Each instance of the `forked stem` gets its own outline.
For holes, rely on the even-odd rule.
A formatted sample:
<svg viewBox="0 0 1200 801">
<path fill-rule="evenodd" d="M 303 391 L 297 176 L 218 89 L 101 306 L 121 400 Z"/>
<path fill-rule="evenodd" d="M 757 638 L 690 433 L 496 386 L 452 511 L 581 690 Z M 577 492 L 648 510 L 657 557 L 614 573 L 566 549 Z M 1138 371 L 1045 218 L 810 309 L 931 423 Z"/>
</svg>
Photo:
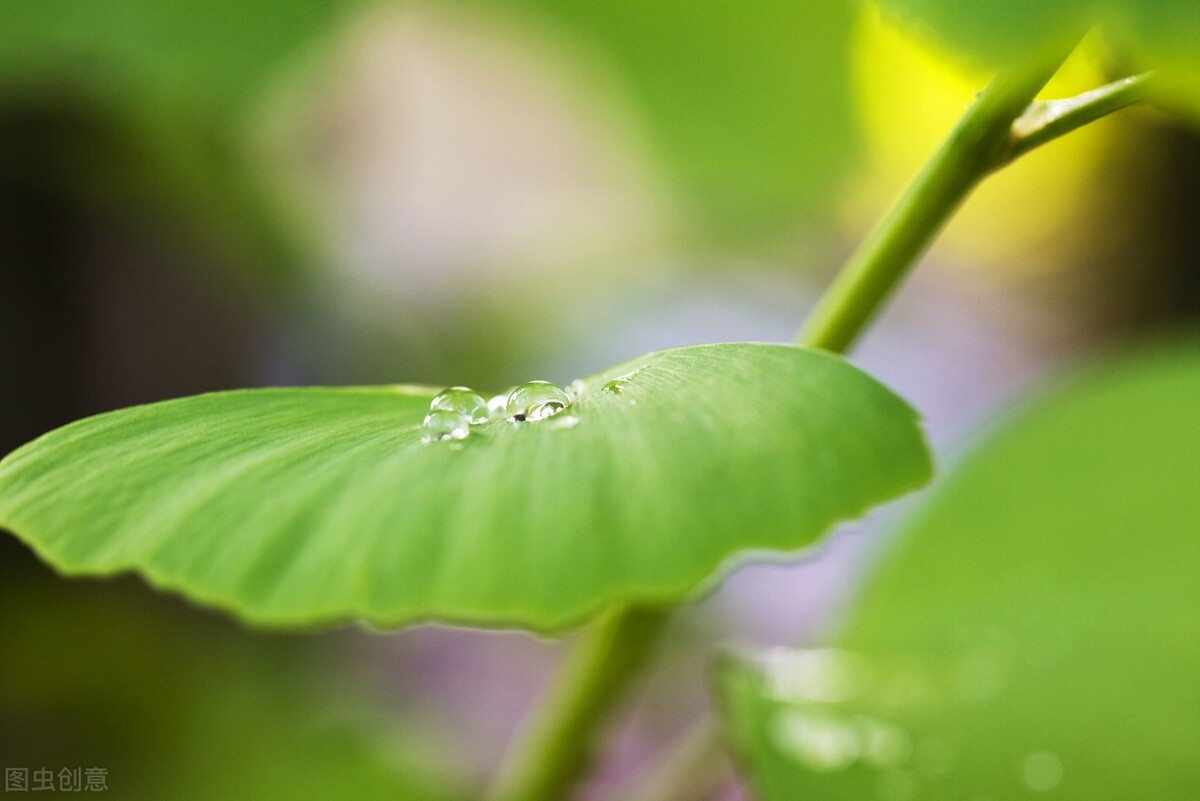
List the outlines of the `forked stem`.
<svg viewBox="0 0 1200 801">
<path fill-rule="evenodd" d="M 1067 53 L 1057 52 L 997 75 L 962 118 L 949 137 L 851 257 L 817 306 L 797 338 L 798 344 L 844 353 L 857 339 L 969 193 L 984 177 L 1032 149 L 1148 96 L 1154 88 L 1152 76 L 1144 75 L 1117 82 L 1072 99 L 1034 103 L 1035 96 L 1056 72 Z M 624 609 L 613 612 L 582 633 L 527 733 L 516 744 L 489 796 L 489 801 L 562 801 L 589 764 L 600 725 L 655 643 L 669 610 Z M 624 801 L 684 801 L 701 799 L 720 745 L 715 727 L 706 722 L 703 729 L 689 735 L 672 760 L 635 789 L 639 796 L 623 796 Z"/>
<path fill-rule="evenodd" d="M 1012 123 L 1027 109 L 1066 57 L 1058 52 L 1051 57 L 1040 57 L 1009 71 L 1000 72 L 967 111 L 940 148 L 850 258 L 819 302 L 796 339 L 800 344 L 844 353 L 863 331 L 976 184 L 1006 158 L 1012 147 Z"/>
</svg>

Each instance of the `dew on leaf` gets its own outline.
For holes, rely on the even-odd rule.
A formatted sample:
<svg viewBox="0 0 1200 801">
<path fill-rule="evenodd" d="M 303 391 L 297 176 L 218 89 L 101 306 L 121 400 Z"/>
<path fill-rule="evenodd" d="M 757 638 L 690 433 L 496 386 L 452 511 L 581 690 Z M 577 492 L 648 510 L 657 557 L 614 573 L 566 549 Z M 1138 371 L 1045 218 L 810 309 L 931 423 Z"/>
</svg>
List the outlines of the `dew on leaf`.
<svg viewBox="0 0 1200 801">
<path fill-rule="evenodd" d="M 492 396 L 487 402 L 487 411 L 489 419 L 497 420 L 507 416 L 508 400 L 510 395 L 515 388 L 511 388 L 499 394 Z"/>
<path fill-rule="evenodd" d="M 578 400 L 583 395 L 586 390 L 586 384 L 581 380 L 575 379 L 564 389 L 572 401 Z"/>
<path fill-rule="evenodd" d="M 555 420 L 550 424 L 552 429 L 556 430 L 563 429 L 571 429 L 578 425 L 580 421 L 579 418 L 573 415 L 563 415 L 555 418 Z"/>
<path fill-rule="evenodd" d="M 602 388 L 602 391 L 611 394 L 620 394 L 628 383 L 628 380 L 624 378 L 616 378 L 605 383 Z"/>
<path fill-rule="evenodd" d="M 439 410 L 453 412 L 466 417 L 470 424 L 480 424 L 486 422 L 489 416 L 487 401 L 479 394 L 467 387 L 458 386 L 449 388 L 440 393 L 431 401 L 430 410 L 435 411 Z"/>
<path fill-rule="evenodd" d="M 514 421 L 538 421 L 553 416 L 567 407 L 570 403 L 570 399 L 564 391 L 556 385 L 545 381 L 532 381 L 521 385 L 514 389 L 508 398 L 507 412 Z"/>
<path fill-rule="evenodd" d="M 432 442 L 448 440 L 463 440 L 469 435 L 470 427 L 470 420 L 466 415 L 443 409 L 436 409 L 429 412 L 424 419 L 422 441 L 427 444 Z"/>
</svg>

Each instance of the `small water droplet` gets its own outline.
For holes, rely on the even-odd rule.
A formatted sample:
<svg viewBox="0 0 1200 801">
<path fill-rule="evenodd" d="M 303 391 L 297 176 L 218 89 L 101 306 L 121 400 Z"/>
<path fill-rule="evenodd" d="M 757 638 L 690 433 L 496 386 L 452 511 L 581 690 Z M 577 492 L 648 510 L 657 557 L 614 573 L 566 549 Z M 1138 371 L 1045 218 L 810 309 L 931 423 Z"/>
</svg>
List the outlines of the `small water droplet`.
<svg viewBox="0 0 1200 801">
<path fill-rule="evenodd" d="M 467 416 L 456 412 L 443 409 L 437 409 L 429 412 L 424 419 L 422 441 L 427 444 L 432 442 L 448 440 L 463 440 L 469 435 L 470 427 L 470 421 Z"/>
<path fill-rule="evenodd" d="M 486 400 L 479 394 L 467 387 L 450 387 L 439 394 L 431 401 L 430 411 L 440 410 L 452 412 L 465 416 L 471 424 L 480 424 L 488 421 L 488 405 Z"/>
<path fill-rule="evenodd" d="M 642 370 L 646 369 L 645 364 L 643 366 L 625 374 L 615 377 L 603 385 L 602 391 L 612 394 L 620 394 L 630 385 L 632 381 Z"/>
<path fill-rule="evenodd" d="M 1063 763 L 1057 755 L 1048 751 L 1039 751 L 1031 754 L 1026 758 L 1022 767 L 1022 775 L 1027 786 L 1034 792 L 1048 792 L 1058 786 L 1062 779 L 1064 771 Z"/>
<path fill-rule="evenodd" d="M 544 381 L 532 381 L 521 385 L 514 389 L 507 399 L 507 412 L 514 421 L 538 421 L 553 416 L 567 407 L 570 403 L 570 399 L 564 391 L 554 384 Z"/>
<path fill-rule="evenodd" d="M 582 380 L 576 379 L 571 382 L 566 388 L 566 393 L 568 394 L 572 401 L 579 399 L 586 390 L 586 386 Z"/>
<path fill-rule="evenodd" d="M 798 709 L 793 708 L 784 710 L 774 721 L 775 742 L 785 751 L 794 756 L 807 767 L 816 772 L 832 772 L 849 768 L 861 755 L 861 745 L 855 727 L 830 715 L 806 713 Z"/>
<path fill-rule="evenodd" d="M 555 430 L 562 429 L 571 429 L 578 425 L 580 421 L 579 418 L 573 415 L 564 415 L 556 417 L 551 424 L 551 428 Z"/>
</svg>

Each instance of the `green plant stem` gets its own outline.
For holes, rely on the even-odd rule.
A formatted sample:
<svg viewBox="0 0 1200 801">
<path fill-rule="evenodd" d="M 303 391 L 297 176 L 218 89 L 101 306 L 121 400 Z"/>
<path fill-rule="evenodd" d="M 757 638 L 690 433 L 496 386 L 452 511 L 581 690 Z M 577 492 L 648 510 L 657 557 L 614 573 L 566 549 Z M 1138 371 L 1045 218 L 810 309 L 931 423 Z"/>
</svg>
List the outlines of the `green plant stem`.
<svg viewBox="0 0 1200 801">
<path fill-rule="evenodd" d="M 988 174 L 1036 146 L 1135 101 L 1129 98 L 1147 86 L 1139 80 L 1116 95 L 1103 91 L 1051 120 L 1045 136 L 1038 125 L 1028 129 L 1028 146 L 1023 145 L 1013 123 L 1035 109 L 1034 97 L 1056 72 L 1067 53 L 1059 53 L 997 75 L 962 118 L 952 133 L 850 259 L 818 304 L 797 339 L 800 344 L 840 352 L 846 352 L 974 186 Z M 670 750 L 672 757 L 650 777 L 634 785 L 635 793 L 621 796 L 636 801 L 698 801 L 714 790 L 717 779 L 709 767 L 719 759 L 720 741 L 713 722 L 706 722 Z M 678 787 L 686 787 L 686 796 L 678 794 Z"/>
<path fill-rule="evenodd" d="M 1011 145 L 1011 125 L 1029 106 L 1036 95 L 1057 70 L 1066 55 L 1056 54 L 998 74 L 964 115 L 945 142 L 852 256 L 820 301 L 797 337 L 798 343 L 837 352 L 846 352 L 975 185 L 1005 159 Z"/>
<path fill-rule="evenodd" d="M 668 611 L 630 608 L 613 611 L 580 634 L 530 727 L 514 748 L 489 795 L 490 801 L 564 801 L 576 779 L 590 762 L 599 726 L 611 709 L 612 703 L 635 675 L 656 641 Z"/>
<path fill-rule="evenodd" d="M 950 136 L 854 254 L 819 303 L 797 338 L 800 344 L 844 353 L 856 340 L 968 194 L 987 175 L 1040 145 L 1147 97 L 1155 89 L 1151 75 L 1122 80 L 1072 99 L 1034 103 L 1034 97 L 1056 72 L 1066 53 L 1057 53 L 998 75 L 968 110 Z M 598 725 L 652 648 L 668 612 L 628 608 L 614 612 L 581 635 L 529 731 L 514 749 L 489 796 L 490 801 L 561 801 L 590 760 Z M 716 782 L 720 745 L 715 726 L 710 723 L 685 738 L 666 763 L 634 788 L 633 801 L 694 801 Z"/>
<path fill-rule="evenodd" d="M 1117 81 L 1071 98 L 1034 102 L 1012 124 L 1011 145 L 1003 162 L 997 168 L 1046 143 L 1110 114 L 1147 99 L 1157 91 L 1159 82 L 1151 72 Z"/>
</svg>

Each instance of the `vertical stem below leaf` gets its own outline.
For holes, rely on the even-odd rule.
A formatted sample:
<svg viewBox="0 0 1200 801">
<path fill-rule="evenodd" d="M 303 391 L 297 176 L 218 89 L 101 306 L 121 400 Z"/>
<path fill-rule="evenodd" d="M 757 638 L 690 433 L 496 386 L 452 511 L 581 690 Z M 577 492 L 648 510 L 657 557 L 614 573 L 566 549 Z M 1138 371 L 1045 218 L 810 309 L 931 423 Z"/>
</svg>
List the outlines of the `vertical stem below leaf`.
<svg viewBox="0 0 1200 801">
<path fill-rule="evenodd" d="M 568 797 L 570 789 L 589 762 L 602 724 L 622 691 L 637 672 L 652 648 L 667 616 L 667 611 L 639 609 L 620 609 L 612 612 L 579 634 L 536 716 L 511 753 L 489 796 L 490 801 L 562 801 Z"/>
<path fill-rule="evenodd" d="M 1067 54 L 1058 53 L 998 75 L 970 108 L 944 144 L 855 253 L 815 309 L 797 340 L 802 344 L 842 353 L 852 344 L 974 186 L 1005 159 L 1012 142 L 1012 124 L 1054 74 Z M 489 801 L 563 801 L 589 762 L 601 722 L 654 645 L 668 612 L 629 609 L 615 611 L 581 634 L 531 726 L 513 750 L 489 796 Z M 672 770 L 690 771 L 715 746 L 712 738 L 704 734 Z"/>
</svg>

